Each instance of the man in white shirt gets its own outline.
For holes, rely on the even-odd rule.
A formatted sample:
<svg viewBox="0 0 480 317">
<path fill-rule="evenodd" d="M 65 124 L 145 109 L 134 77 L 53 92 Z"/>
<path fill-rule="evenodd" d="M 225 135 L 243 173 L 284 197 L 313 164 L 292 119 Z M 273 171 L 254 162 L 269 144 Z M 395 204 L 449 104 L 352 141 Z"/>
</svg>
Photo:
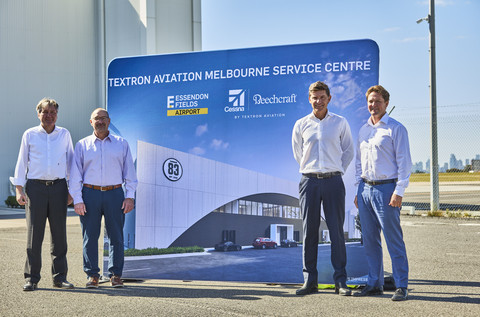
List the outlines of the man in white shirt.
<svg viewBox="0 0 480 317">
<path fill-rule="evenodd" d="M 48 218 L 51 234 L 51 249 L 53 286 L 60 288 L 73 288 L 74 286 L 66 280 L 67 272 L 67 252 L 66 223 L 67 207 L 72 201 L 68 191 L 66 179 L 69 173 L 69 167 L 73 158 L 73 149 L 71 137 L 69 131 L 55 125 L 57 119 L 58 105 L 55 100 L 44 98 L 38 104 L 36 108 L 41 125 L 29 129 L 23 134 L 13 182 L 16 187 L 16 197 L 19 204 L 26 206 L 27 237 L 27 257 L 24 272 L 26 283 L 23 288 L 25 292 L 35 290 L 40 279 L 41 265 L 41 252 L 46 222 Z"/>
<path fill-rule="evenodd" d="M 353 142 L 349 125 L 345 118 L 328 111 L 327 107 L 331 99 L 329 87 L 324 83 L 319 81 L 309 85 L 309 101 L 313 109 L 312 113 L 298 120 L 295 124 L 292 135 L 292 143 L 294 156 L 300 167 L 299 171 L 302 175 L 299 188 L 300 202 L 303 219 L 303 263 L 304 285 L 296 291 L 297 296 L 318 292 L 318 279 L 317 262 L 321 208 L 322 203 L 331 242 L 331 260 L 334 270 L 335 292 L 341 295 L 350 295 L 351 291 L 346 284 L 347 275 L 346 270 L 346 252 L 343 227 L 345 216 L 345 189 L 342 177 L 354 156 Z"/>
<path fill-rule="evenodd" d="M 366 124 L 361 127 L 358 138 L 356 161 L 356 184 L 358 188 L 355 203 L 359 210 L 364 245 L 369 267 L 367 286 L 360 292 L 353 294 L 357 296 L 383 295 L 384 274 L 383 267 L 383 256 L 380 233 L 382 229 L 392 262 L 393 276 L 397 289 L 391 300 L 395 301 L 406 300 L 408 296 L 408 261 L 400 221 L 400 210 L 404 193 L 409 181 L 411 166 L 411 161 L 407 131 L 403 125 L 389 116 L 386 111 L 389 101 L 389 93 L 384 87 L 377 85 L 369 88 L 366 94 L 368 110 L 371 115 Z"/>
</svg>

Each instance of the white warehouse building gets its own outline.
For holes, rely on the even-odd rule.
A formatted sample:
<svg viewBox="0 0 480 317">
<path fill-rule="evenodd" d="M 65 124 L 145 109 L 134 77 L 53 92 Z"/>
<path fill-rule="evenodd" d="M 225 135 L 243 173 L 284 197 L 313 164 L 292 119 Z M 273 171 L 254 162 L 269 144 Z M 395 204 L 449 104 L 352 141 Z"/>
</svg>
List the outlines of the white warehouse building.
<svg viewBox="0 0 480 317">
<path fill-rule="evenodd" d="M 12 186 L 8 179 L 13 175 L 23 131 L 39 124 L 35 109 L 38 101 L 45 97 L 53 98 L 60 104 L 57 125 L 69 129 L 74 143 L 93 132 L 88 120 L 93 109 L 106 106 L 106 70 L 110 61 L 116 57 L 201 50 L 201 0 L 0 0 L 0 93 L 2 97 L 2 110 L 6 119 L 1 128 L 2 155 L 0 159 L 0 205 L 11 194 Z"/>
</svg>

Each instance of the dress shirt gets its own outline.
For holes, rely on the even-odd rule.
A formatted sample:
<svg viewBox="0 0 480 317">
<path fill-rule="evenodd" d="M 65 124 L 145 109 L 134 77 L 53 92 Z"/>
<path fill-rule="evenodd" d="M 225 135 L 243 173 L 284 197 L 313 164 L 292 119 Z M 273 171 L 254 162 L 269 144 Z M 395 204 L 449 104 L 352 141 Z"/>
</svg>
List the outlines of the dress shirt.
<svg viewBox="0 0 480 317">
<path fill-rule="evenodd" d="M 73 159 L 73 147 L 70 133 L 67 129 L 56 126 L 51 133 L 47 133 L 40 124 L 39 126 L 28 129 L 23 134 L 14 176 L 13 181 L 14 185 L 23 187 L 28 179 L 54 180 L 57 179 L 68 178 L 69 174 L 69 167 Z"/>
<path fill-rule="evenodd" d="M 354 148 L 350 128 L 347 121 L 344 117 L 335 114 L 328 111 L 324 119 L 320 120 L 312 113 L 298 120 L 295 124 L 292 135 L 292 144 L 294 156 L 300 166 L 299 173 L 316 173 L 339 172 L 344 174 L 354 155 Z"/>
<path fill-rule="evenodd" d="M 372 124 L 371 118 L 360 128 L 357 146 L 356 165 L 356 186 L 364 178 L 370 181 L 393 179 L 398 179 L 394 193 L 395 195 L 403 196 L 406 188 L 408 187 L 412 164 L 411 160 L 407 130 L 402 124 L 385 114 L 376 125 Z"/>
<path fill-rule="evenodd" d="M 75 204 L 83 202 L 82 193 L 82 188 L 83 184 L 88 184 L 98 186 L 108 186 L 112 185 L 125 184 L 125 198 L 134 198 L 137 183 L 137 179 L 133 161 L 129 146 L 126 140 L 110 133 L 107 137 L 102 140 L 98 138 L 93 134 L 80 140 L 75 147 L 75 157 L 71 168 L 70 191 Z"/>
</svg>

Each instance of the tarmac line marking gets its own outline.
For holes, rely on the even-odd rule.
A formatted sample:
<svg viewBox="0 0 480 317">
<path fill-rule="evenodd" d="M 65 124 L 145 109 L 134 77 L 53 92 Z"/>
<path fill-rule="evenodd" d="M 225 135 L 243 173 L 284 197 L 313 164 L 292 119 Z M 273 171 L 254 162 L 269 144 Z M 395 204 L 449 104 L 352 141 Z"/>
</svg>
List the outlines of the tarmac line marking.
<svg viewBox="0 0 480 317">
<path fill-rule="evenodd" d="M 191 253 L 187 253 L 169 254 L 161 255 L 141 256 L 125 256 L 123 260 L 127 261 L 145 260 L 160 259 L 168 258 L 183 257 L 198 256 L 211 255 L 210 253 L 206 252 L 195 252 Z"/>
<path fill-rule="evenodd" d="M 15 241 L 26 242 L 26 240 L 14 239 L 3 238 L 1 239 L 0 240 L 2 240 Z"/>
<path fill-rule="evenodd" d="M 480 257 L 480 254 L 469 254 L 453 253 L 446 253 L 446 255 L 453 256 L 467 256 Z"/>
</svg>

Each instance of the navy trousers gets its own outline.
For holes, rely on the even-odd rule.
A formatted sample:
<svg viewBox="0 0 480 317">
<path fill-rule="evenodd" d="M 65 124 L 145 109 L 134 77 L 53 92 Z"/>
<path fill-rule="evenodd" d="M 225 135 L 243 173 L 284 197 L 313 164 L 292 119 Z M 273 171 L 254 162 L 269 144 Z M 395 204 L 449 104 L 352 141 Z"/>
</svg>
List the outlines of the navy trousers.
<svg viewBox="0 0 480 317">
<path fill-rule="evenodd" d="M 101 230 L 101 221 L 102 215 L 104 216 L 106 229 L 110 247 L 109 252 L 109 262 L 108 266 L 109 276 L 115 275 L 121 277 L 123 271 L 124 261 L 124 245 L 123 228 L 125 219 L 125 215 L 121 209 L 124 198 L 124 193 L 122 188 L 118 188 L 110 191 L 102 191 L 89 188 L 83 187 L 82 194 L 86 209 L 86 214 L 80 217 L 82 227 L 83 241 L 83 263 L 84 271 L 88 277 L 99 276 L 100 269 L 98 265 L 98 241 Z"/>
<path fill-rule="evenodd" d="M 323 206 L 326 223 L 329 230 L 331 242 L 331 262 L 334 269 L 333 276 L 335 283 L 345 283 L 347 278 L 346 267 L 346 251 L 343 226 L 345 217 L 345 188 L 341 174 L 327 179 L 310 178 L 303 175 L 299 186 L 300 200 L 300 204 L 303 220 L 303 271 L 305 283 L 318 283 L 317 261 L 319 237 L 319 230 L 321 219 L 321 203 Z"/>
</svg>

